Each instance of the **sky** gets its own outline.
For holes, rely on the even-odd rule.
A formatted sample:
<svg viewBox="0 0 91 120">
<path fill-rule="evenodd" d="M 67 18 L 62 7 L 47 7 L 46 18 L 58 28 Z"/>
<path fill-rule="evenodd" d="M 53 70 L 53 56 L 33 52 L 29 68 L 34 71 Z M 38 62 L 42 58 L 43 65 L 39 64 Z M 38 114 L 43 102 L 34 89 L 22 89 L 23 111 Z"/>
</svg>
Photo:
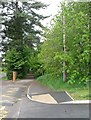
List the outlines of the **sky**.
<svg viewBox="0 0 91 120">
<path fill-rule="evenodd" d="M 58 6 L 61 4 L 59 3 L 63 0 L 36 0 L 41 2 L 49 5 L 47 8 L 43 10 L 44 9 L 40 10 L 40 12 L 41 14 L 49 16 L 47 15 L 51 15 L 51 17 L 49 17 L 49 18 L 44 20 L 43 24 L 45 25 L 49 24 L 54 15 L 56 15 L 58 12 L 58 8 L 59 10 Z"/>
<path fill-rule="evenodd" d="M 52 16 L 48 18 L 46 18 L 43 22 L 44 27 L 45 26 L 49 26 L 50 24 L 50 22 L 54 15 L 57 14 L 58 10 L 58 7 L 60 3 L 62 0 L 36 0 L 39 1 L 43 3 L 50 5 L 45 9 L 40 10 L 40 14 L 43 14 L 45 16 Z M 0 56 L 1 58 L 1 54 L 0 52 Z"/>
</svg>

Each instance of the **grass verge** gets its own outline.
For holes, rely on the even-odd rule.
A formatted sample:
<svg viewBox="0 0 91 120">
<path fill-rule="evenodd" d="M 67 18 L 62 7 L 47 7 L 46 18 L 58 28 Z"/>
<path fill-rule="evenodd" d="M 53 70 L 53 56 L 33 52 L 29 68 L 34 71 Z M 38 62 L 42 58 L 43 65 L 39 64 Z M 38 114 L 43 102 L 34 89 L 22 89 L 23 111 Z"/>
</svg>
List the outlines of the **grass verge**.
<svg viewBox="0 0 91 120">
<path fill-rule="evenodd" d="M 89 95 L 89 86 L 80 84 L 81 85 L 75 84 L 71 85 L 67 83 L 64 83 L 60 77 L 58 75 L 58 77 L 53 74 L 46 74 L 46 75 L 38 77 L 37 80 L 44 85 L 47 86 L 53 90 L 58 91 L 66 91 L 76 100 L 87 100 L 91 99 L 91 95 Z"/>
<path fill-rule="evenodd" d="M 7 81 L 8 80 L 6 76 L 2 78 L 3 81 Z"/>
</svg>

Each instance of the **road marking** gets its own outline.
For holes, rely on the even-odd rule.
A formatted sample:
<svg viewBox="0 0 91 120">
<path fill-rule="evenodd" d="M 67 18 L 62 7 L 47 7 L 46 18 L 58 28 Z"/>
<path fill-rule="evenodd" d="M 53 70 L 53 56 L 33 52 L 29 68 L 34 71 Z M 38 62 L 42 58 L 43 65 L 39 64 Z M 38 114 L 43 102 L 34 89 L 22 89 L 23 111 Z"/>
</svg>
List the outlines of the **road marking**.
<svg viewBox="0 0 91 120">
<path fill-rule="evenodd" d="M 3 100 L 1 101 L 0 102 L 1 103 L 6 102 L 13 103 L 15 102 L 8 100 Z"/>
<path fill-rule="evenodd" d="M 1 120 L 1 119 L 6 117 L 8 113 L 5 109 L 5 106 L 1 106 L 0 104 L 0 120 Z"/>
<path fill-rule="evenodd" d="M 6 94 L 7 95 L 2 95 L 2 97 L 5 97 L 12 98 L 10 97 L 15 98 L 11 96 L 10 96 Z"/>
<path fill-rule="evenodd" d="M 0 120 L 2 120 L 3 117 L 4 119 L 7 115 L 9 113 L 5 110 L 4 109 L 0 115 Z"/>
<path fill-rule="evenodd" d="M 18 88 L 10 88 L 10 90 L 15 90 L 13 91 L 20 89 Z"/>
<path fill-rule="evenodd" d="M 5 106 L 1 106 L 0 104 L 0 111 L 4 110 L 5 108 Z"/>
</svg>

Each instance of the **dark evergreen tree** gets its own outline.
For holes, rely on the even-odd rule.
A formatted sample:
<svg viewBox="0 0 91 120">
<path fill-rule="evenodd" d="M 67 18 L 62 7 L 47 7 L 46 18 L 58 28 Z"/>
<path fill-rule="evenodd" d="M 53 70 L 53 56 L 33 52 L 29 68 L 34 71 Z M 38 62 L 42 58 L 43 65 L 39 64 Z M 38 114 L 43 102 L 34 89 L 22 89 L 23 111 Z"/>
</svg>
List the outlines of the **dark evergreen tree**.
<svg viewBox="0 0 91 120">
<path fill-rule="evenodd" d="M 15 2 L 1 2 L 0 5 L 0 9 L 1 13 L 0 13 L 2 17 L 1 26 L 2 24 L 3 28 L 1 31 L 1 35 L 2 41 L 1 40 L 2 46 L 2 51 L 5 52 L 5 55 L 4 55 L 6 66 L 8 70 L 7 70 L 8 72 L 12 70 L 21 71 L 21 70 L 26 71 L 25 66 L 29 67 L 28 66 L 28 61 L 29 57 L 27 56 L 34 54 L 35 50 L 34 47 L 38 48 L 38 46 L 40 42 L 40 37 L 42 36 L 43 32 L 43 28 L 44 28 L 41 22 L 41 20 L 47 18 L 42 15 L 38 14 L 38 10 L 47 6 L 43 4 L 44 3 L 33 1 L 35 0 L 31 0 L 27 2 L 21 2 L 16 0 Z M 18 53 L 19 56 L 16 58 L 14 57 L 12 58 L 12 55 L 16 55 Z M 9 52 L 13 50 L 16 52 L 12 52 L 11 53 Z M 13 63 L 12 60 L 12 59 L 17 59 L 15 60 L 13 60 Z M 16 62 L 20 60 L 21 62 Z M 21 64 L 21 66 L 20 68 L 20 65 L 18 64 Z M 25 65 L 24 63 L 23 60 L 24 62 L 25 60 Z M 12 65 L 11 66 L 11 61 L 12 63 Z M 28 53 L 25 52 L 27 51 Z M 30 52 L 29 50 L 30 48 Z M 21 63 L 23 63 L 22 65 Z M 16 67 L 17 66 L 19 67 Z"/>
<path fill-rule="evenodd" d="M 38 43 L 40 43 L 40 35 L 42 35 L 42 30 L 40 29 L 44 27 L 43 26 L 41 23 L 41 19 L 42 21 L 45 17 L 44 18 L 41 14 L 40 16 L 37 11 L 34 10 L 39 10 L 40 8 L 44 8 L 47 6 L 41 3 L 42 2 L 37 2 L 30 0 L 29 2 L 25 2 L 19 4 L 19 2 L 15 1 L 17 2 L 9 2 L 7 3 L 3 2 L 1 3 L 2 7 L 2 11 L 3 23 L 2 23 L 4 26 L 5 27 L 2 32 L 5 34 L 3 35 L 2 36 L 3 40 L 2 42 L 2 46 L 4 46 L 3 50 L 6 51 L 10 49 L 12 49 L 12 45 L 14 48 L 14 46 L 19 48 L 20 50 L 21 46 L 22 46 L 26 44 L 31 47 L 35 44 L 33 43 L 35 43 L 37 47 Z"/>
</svg>

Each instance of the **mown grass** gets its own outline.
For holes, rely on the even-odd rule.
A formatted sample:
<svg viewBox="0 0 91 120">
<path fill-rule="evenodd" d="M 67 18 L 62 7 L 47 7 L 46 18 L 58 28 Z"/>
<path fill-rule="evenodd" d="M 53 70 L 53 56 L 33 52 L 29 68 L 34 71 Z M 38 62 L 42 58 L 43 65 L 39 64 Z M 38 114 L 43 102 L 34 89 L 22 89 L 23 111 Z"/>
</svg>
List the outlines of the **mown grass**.
<svg viewBox="0 0 91 120">
<path fill-rule="evenodd" d="M 78 85 L 77 83 L 72 85 L 69 84 L 64 82 L 63 81 L 58 75 L 58 77 L 53 74 L 46 74 L 46 75 L 38 77 L 37 80 L 44 85 L 49 87 L 53 90 L 58 91 L 66 91 L 76 100 L 87 100 L 91 99 L 91 95 L 89 95 L 89 86 L 88 85 L 84 85 L 82 84 Z"/>
</svg>

